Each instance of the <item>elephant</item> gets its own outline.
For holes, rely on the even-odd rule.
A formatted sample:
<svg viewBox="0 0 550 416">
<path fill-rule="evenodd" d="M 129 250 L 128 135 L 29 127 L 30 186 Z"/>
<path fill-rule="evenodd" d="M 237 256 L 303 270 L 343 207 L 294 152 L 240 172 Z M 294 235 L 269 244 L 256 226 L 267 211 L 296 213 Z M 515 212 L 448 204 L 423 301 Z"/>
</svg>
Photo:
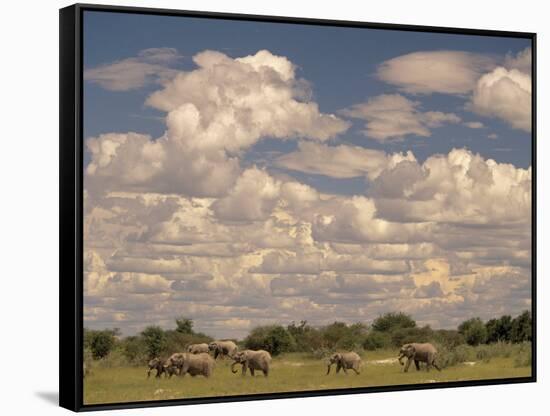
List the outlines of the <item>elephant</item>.
<svg viewBox="0 0 550 416">
<path fill-rule="evenodd" d="M 346 375 L 349 368 L 354 371 L 356 375 L 360 374 L 360 370 L 362 362 L 360 357 L 357 353 L 353 352 L 347 352 L 343 353 L 335 353 L 330 356 L 328 360 L 328 366 L 326 375 L 330 374 L 331 366 L 336 363 L 336 373 L 338 374 L 341 368 L 344 372 Z"/>
<path fill-rule="evenodd" d="M 165 373 L 165 369 L 163 361 L 159 358 L 157 358 L 159 357 L 151 359 L 148 363 L 147 379 L 148 378 L 149 378 L 152 371 L 156 369 L 156 373 L 155 377 L 160 379 L 161 375 L 161 374 Z"/>
<path fill-rule="evenodd" d="M 429 371 L 431 366 L 435 367 L 439 372 L 442 369 L 435 363 L 438 353 L 436 348 L 430 343 L 411 343 L 409 344 L 405 344 L 401 347 L 398 360 L 401 365 L 405 365 L 404 372 L 407 372 L 413 361 L 418 372 L 420 369 L 419 363 L 424 361 L 427 365 L 427 371 Z M 406 357 L 407 361 L 406 366 L 402 361 Z"/>
<path fill-rule="evenodd" d="M 202 375 L 207 378 L 211 376 L 215 365 L 214 361 L 210 355 L 206 353 L 195 354 L 187 353 L 175 353 L 165 362 L 164 366 L 165 370 L 171 367 L 176 367 L 179 376 L 184 376 L 188 373 L 192 376 Z"/>
<path fill-rule="evenodd" d="M 226 355 L 232 358 L 237 351 L 237 345 L 232 341 L 214 341 L 208 344 L 209 351 L 213 351 L 215 360 L 218 356 L 225 357 Z"/>
<path fill-rule="evenodd" d="M 201 343 L 199 344 L 192 344 L 187 347 L 187 352 L 193 354 L 205 353 L 209 353 L 209 345 L 205 343 Z"/>
<path fill-rule="evenodd" d="M 269 374 L 271 359 L 270 353 L 264 350 L 244 350 L 235 353 L 232 357 L 234 361 L 231 366 L 231 371 L 236 374 L 238 370 L 234 368 L 237 364 L 242 364 L 242 376 L 246 375 L 246 369 L 250 371 L 251 376 L 254 376 L 255 369 L 256 370 L 262 371 L 266 378 Z"/>
</svg>

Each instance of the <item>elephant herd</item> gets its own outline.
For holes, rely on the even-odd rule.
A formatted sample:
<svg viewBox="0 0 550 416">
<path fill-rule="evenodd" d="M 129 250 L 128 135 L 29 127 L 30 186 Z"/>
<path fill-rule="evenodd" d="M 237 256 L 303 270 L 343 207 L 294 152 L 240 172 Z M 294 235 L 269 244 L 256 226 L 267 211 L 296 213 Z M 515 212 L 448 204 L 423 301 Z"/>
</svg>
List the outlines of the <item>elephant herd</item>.
<svg viewBox="0 0 550 416">
<path fill-rule="evenodd" d="M 167 377 L 174 375 L 184 376 L 189 373 L 192 377 L 199 375 L 209 378 L 212 374 L 215 366 L 215 360 L 219 357 L 229 356 L 233 361 L 231 368 L 232 373 L 238 373 L 236 366 L 241 365 L 241 370 L 243 377 L 248 370 L 251 376 L 255 376 L 255 371 L 262 372 L 265 377 L 269 375 L 271 360 L 271 354 L 264 350 L 243 350 L 239 351 L 237 345 L 232 341 L 215 341 L 208 344 L 193 344 L 188 346 L 186 352 L 173 354 L 166 360 L 155 358 L 149 361 L 147 374 L 149 378 L 152 371 L 156 370 L 156 378 L 160 378 L 163 373 Z M 436 349 L 431 343 L 410 343 L 402 346 L 399 352 L 398 360 L 401 365 L 405 365 L 404 372 L 408 372 L 410 366 L 413 362 L 417 370 L 420 370 L 420 363 L 425 363 L 428 372 L 432 366 L 441 372 L 440 368 L 435 362 L 438 354 Z M 346 375 L 349 369 L 359 375 L 362 363 L 360 356 L 354 352 L 333 353 L 328 359 L 327 376 L 330 372 L 332 366 L 336 365 L 336 373 L 342 370 Z M 402 361 L 407 358 L 406 364 Z"/>
</svg>

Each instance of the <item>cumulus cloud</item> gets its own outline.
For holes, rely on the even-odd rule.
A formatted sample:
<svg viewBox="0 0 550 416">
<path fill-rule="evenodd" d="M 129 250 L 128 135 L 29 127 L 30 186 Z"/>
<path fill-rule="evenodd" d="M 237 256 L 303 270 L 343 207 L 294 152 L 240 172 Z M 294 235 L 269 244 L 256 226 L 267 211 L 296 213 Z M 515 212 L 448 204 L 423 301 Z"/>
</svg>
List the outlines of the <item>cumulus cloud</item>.
<svg viewBox="0 0 550 416">
<path fill-rule="evenodd" d="M 195 148 L 223 148 L 231 152 L 249 147 L 263 137 L 273 137 L 283 139 L 301 137 L 325 141 L 345 131 L 350 125 L 332 114 L 322 114 L 315 102 L 304 100 L 307 95 L 305 84 L 296 78 L 294 65 L 285 57 L 274 55 L 263 49 L 254 55 L 233 59 L 219 52 L 207 51 L 195 55 L 193 59 L 198 68 L 190 72 L 181 72 L 161 90 L 154 93 L 147 100 L 148 105 L 170 113 L 167 122 L 170 135 L 180 138 Z"/>
<path fill-rule="evenodd" d="M 518 52 L 516 55 L 509 53 L 505 56 L 504 67 L 510 69 L 516 69 L 522 72 L 527 74 L 531 74 L 532 66 L 532 51 L 531 47 L 528 47 L 523 50 Z"/>
<path fill-rule="evenodd" d="M 406 161 L 380 174 L 373 183 L 373 194 L 378 212 L 386 218 L 396 221 L 421 222 L 432 221 L 468 224 L 524 223 L 530 218 L 531 204 L 531 169 L 522 169 L 506 163 L 498 163 L 491 159 L 486 159 L 465 149 L 453 149 L 448 155 L 432 155 L 422 164 Z"/>
<path fill-rule="evenodd" d="M 427 137 L 431 136 L 430 128 L 436 128 L 451 123 L 458 123 L 462 120 L 455 113 L 447 113 L 436 111 L 423 112 L 420 108 L 420 102 L 410 100 L 400 94 L 383 94 L 370 99 L 365 103 L 355 105 L 348 109 L 341 111 L 344 115 L 365 120 L 366 124 L 364 134 L 369 137 L 382 142 L 389 140 L 401 140 L 408 135 Z"/>
<path fill-rule="evenodd" d="M 296 67 L 286 58 L 263 51 L 239 59 L 210 51 L 195 55 L 196 68 L 176 75 L 148 98 L 148 104 L 166 113 L 166 132 L 159 139 L 133 132 L 101 134 L 86 141 L 89 159 L 85 174 L 84 262 L 85 324 L 93 328 L 120 327 L 128 335 L 152 324 L 173 328 L 173 316 L 185 315 L 195 320 L 197 329 L 218 337 L 243 337 L 252 326 L 304 319 L 316 326 L 339 320 L 347 322 L 368 321 L 385 312 L 399 310 L 412 314 L 419 323 L 447 328 L 472 315 L 488 317 L 501 313 L 515 314 L 529 306 L 531 171 L 488 159 L 462 148 L 418 160 L 412 152 L 396 153 L 330 142 L 350 125 L 338 117 L 320 112 L 306 83 L 296 77 Z M 441 124 L 462 122 L 455 114 L 424 111 L 419 104 L 400 95 L 379 96 L 352 109 L 380 141 L 396 139 L 412 134 L 425 136 Z M 364 177 L 369 184 L 363 195 L 327 194 L 292 177 L 290 170 L 342 179 Z M 298 140 L 298 149 L 275 158 L 274 166 L 289 170 L 284 173 L 256 166 L 247 150 L 265 137 L 281 140 Z M 171 52 L 151 51 L 158 65 L 169 65 Z M 521 71 L 523 56 L 510 57 L 506 71 Z M 480 122 L 468 121 L 465 125 L 475 129 Z"/>
<path fill-rule="evenodd" d="M 507 69 L 503 67 L 498 67 L 491 72 L 484 75 L 478 80 L 468 107 L 472 111 L 485 116 L 499 118 L 508 123 L 511 127 L 530 132 L 531 130 L 531 76 L 516 69 Z"/>
<path fill-rule="evenodd" d="M 264 220 L 269 216 L 276 205 L 280 196 L 281 184 L 263 170 L 254 167 L 244 171 L 237 180 L 234 187 L 230 190 L 228 195 L 216 201 L 212 206 L 217 217 L 223 220 L 234 221 L 253 221 Z"/>
<path fill-rule="evenodd" d="M 474 129 L 480 129 L 485 127 L 483 123 L 478 121 L 473 121 L 471 122 L 465 122 L 464 125 L 469 128 Z"/>
<path fill-rule="evenodd" d="M 126 91 L 140 88 L 151 83 L 162 83 L 167 81 L 176 75 L 177 71 L 169 66 L 173 64 L 181 57 L 175 48 L 151 48 L 140 51 L 136 57 L 132 57 L 110 63 L 105 64 L 92 68 L 85 69 L 84 74 L 84 80 L 95 83 L 108 90 L 117 91 Z"/>
<path fill-rule="evenodd" d="M 324 144 L 311 142 L 300 142 L 296 151 L 279 156 L 274 162 L 276 166 L 288 169 L 307 173 L 324 175 L 336 178 L 349 178 L 367 176 L 372 179 L 379 175 L 381 171 L 404 160 L 415 160 L 413 152 L 388 154 L 384 151 L 349 145 L 329 146 Z"/>
<path fill-rule="evenodd" d="M 111 133 L 90 138 L 85 142 L 92 159 L 86 170 L 87 187 L 91 190 L 127 190 L 184 194 L 194 196 L 221 196 L 230 188 L 240 174 L 239 153 L 265 137 L 274 137 L 279 139 L 302 138 L 325 141 L 346 130 L 350 124 L 333 115 L 320 113 L 316 103 L 304 100 L 303 82 L 296 78 L 294 65 L 285 57 L 276 56 L 267 51 L 261 51 L 254 55 L 233 59 L 219 52 L 207 51 L 195 55 L 194 60 L 198 68 L 188 72 L 179 72 L 175 78 L 148 98 L 148 104 L 166 112 L 167 131 L 163 136 L 155 140 L 148 136 L 132 133 L 119 134 Z"/>
<path fill-rule="evenodd" d="M 445 93 L 446 94 L 465 94 L 469 92 L 475 87 L 477 79 L 483 74 L 495 66 L 495 61 L 494 57 L 469 52 L 459 51 L 443 50 L 439 51 L 421 51 L 399 56 L 384 62 L 378 67 L 377 75 L 380 80 L 396 86 L 402 91 L 415 94 Z"/>
</svg>

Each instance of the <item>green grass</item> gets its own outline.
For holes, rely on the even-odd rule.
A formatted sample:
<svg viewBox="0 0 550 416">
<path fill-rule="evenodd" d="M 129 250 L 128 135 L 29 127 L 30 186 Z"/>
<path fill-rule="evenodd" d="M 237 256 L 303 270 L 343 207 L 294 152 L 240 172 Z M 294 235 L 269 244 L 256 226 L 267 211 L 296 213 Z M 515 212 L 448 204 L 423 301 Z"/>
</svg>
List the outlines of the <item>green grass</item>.
<svg viewBox="0 0 550 416">
<path fill-rule="evenodd" d="M 360 375 L 356 375 L 351 371 L 346 375 L 342 372 L 336 376 L 333 368 L 330 375 L 326 376 L 326 366 L 324 360 L 313 359 L 304 354 L 286 354 L 273 360 L 269 378 L 258 375 L 253 377 L 230 373 L 230 360 L 217 362 L 214 375 L 210 378 L 188 376 L 156 379 L 152 376 L 147 380 L 145 367 L 119 367 L 103 368 L 96 366 L 84 381 L 84 404 L 93 404 L 150 400 L 158 400 L 231 395 L 359 387 L 441 382 L 520 377 L 531 376 L 531 366 L 518 367 L 513 357 L 496 357 L 487 361 L 478 361 L 449 367 L 440 372 L 433 370 L 427 372 L 423 369 L 417 372 L 412 365 L 408 373 L 402 373 L 402 367 L 391 359 L 396 359 L 395 352 L 383 351 L 374 351 L 366 354 L 363 358 L 363 368 Z"/>
</svg>

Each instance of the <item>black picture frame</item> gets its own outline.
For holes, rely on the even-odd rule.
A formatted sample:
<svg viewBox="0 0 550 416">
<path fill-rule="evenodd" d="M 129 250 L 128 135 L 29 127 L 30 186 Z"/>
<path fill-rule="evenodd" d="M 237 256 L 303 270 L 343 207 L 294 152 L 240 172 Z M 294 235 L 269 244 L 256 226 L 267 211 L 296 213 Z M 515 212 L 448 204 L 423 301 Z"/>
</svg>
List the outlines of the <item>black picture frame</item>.
<svg viewBox="0 0 550 416">
<path fill-rule="evenodd" d="M 59 406 L 75 411 L 85 411 L 208 403 L 305 397 L 459 387 L 537 382 L 537 347 L 536 224 L 536 179 L 537 175 L 536 158 L 536 113 L 537 95 L 536 56 L 536 33 L 487 30 L 347 21 L 293 17 L 269 16 L 133 7 L 76 4 L 59 10 L 60 53 L 59 70 L 60 102 L 59 113 L 60 143 L 59 154 L 60 184 L 59 309 Z M 86 11 L 189 17 L 198 18 L 297 24 L 302 25 L 332 26 L 404 31 L 427 32 L 443 34 L 460 34 L 478 36 L 509 37 L 529 39 L 532 43 L 532 161 L 532 228 L 531 232 L 532 246 L 532 305 L 531 309 L 533 326 L 532 343 L 532 375 L 528 377 L 489 379 L 483 380 L 352 388 L 215 397 L 84 405 L 83 400 L 83 177 L 83 15 Z"/>
</svg>

